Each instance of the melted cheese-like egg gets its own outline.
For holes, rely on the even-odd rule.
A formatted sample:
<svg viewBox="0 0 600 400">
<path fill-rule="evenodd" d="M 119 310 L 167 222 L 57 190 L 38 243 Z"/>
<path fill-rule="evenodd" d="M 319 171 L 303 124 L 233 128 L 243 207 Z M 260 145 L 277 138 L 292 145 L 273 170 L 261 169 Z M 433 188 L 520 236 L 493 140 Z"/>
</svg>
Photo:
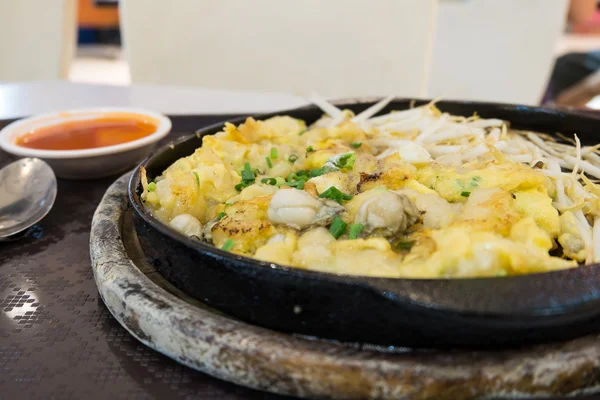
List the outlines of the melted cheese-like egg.
<svg viewBox="0 0 600 400">
<path fill-rule="evenodd" d="M 513 275 L 574 267 L 576 262 L 551 256 L 549 252 L 559 243 L 565 255 L 582 262 L 587 256 L 585 241 L 578 228 L 582 216 L 567 209 L 560 214 L 553 203 L 557 189 L 542 171 L 508 160 L 497 154 L 496 160 L 480 159 L 464 163 L 462 155 L 443 153 L 450 145 L 442 145 L 439 153 L 431 150 L 428 140 L 413 142 L 414 132 L 382 132 L 350 119 L 334 127 L 328 127 L 328 118 L 309 128 L 302 120 L 283 116 L 260 121 L 249 118 L 238 126 L 226 123 L 222 132 L 203 137 L 202 146 L 189 156 L 176 161 L 151 182 L 142 170 L 143 201 L 154 215 L 182 234 L 261 261 L 338 274 L 419 278 L 495 276 Z"/>
</svg>

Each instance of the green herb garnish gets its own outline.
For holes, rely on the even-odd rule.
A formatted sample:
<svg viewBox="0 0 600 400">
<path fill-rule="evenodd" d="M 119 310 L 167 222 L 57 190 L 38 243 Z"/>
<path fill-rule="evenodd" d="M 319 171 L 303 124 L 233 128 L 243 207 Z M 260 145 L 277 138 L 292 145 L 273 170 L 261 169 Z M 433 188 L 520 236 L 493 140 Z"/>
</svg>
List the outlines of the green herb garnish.
<svg viewBox="0 0 600 400">
<path fill-rule="evenodd" d="M 319 198 L 327 198 L 335 201 L 341 204 L 342 200 L 350 200 L 354 197 L 352 195 L 346 194 L 342 192 L 334 186 L 330 186 L 330 187 L 319 195 Z"/>
<path fill-rule="evenodd" d="M 298 170 L 300 171 L 290 173 L 287 178 L 287 183 L 288 185 L 298 187 L 295 185 L 301 185 L 302 189 L 303 187 L 305 182 L 309 180 L 310 178 L 308 171 L 304 170 Z M 301 184 L 297 182 L 302 182 L 302 184 Z"/>
<path fill-rule="evenodd" d="M 289 156 L 288 161 L 292 163 L 294 163 L 298 160 L 298 156 L 294 154 L 293 154 Z"/>
<path fill-rule="evenodd" d="M 242 181 L 252 181 L 252 183 L 255 179 L 255 174 L 250 165 L 247 161 L 244 165 L 244 168 L 241 173 Z"/>
<path fill-rule="evenodd" d="M 300 170 L 295 173 L 295 174 L 297 178 L 302 179 L 308 180 L 310 176 L 310 173 L 306 170 Z"/>
<path fill-rule="evenodd" d="M 269 157 L 265 157 L 266 162 L 269 168 L 273 168 L 273 165 L 270 158 Z"/>
<path fill-rule="evenodd" d="M 241 191 L 244 188 L 250 186 L 255 183 L 255 179 L 256 177 L 255 173 L 250 166 L 250 165 L 247 161 L 244 165 L 244 169 L 241 171 L 241 175 L 242 181 L 234 187 L 237 191 Z"/>
<path fill-rule="evenodd" d="M 353 142 L 352 144 L 351 142 L 351 147 L 354 148 L 360 148 L 362 144 L 361 142 Z"/>
<path fill-rule="evenodd" d="M 349 230 L 349 239 L 357 239 L 359 235 L 363 228 L 363 226 L 362 224 L 354 223 L 350 225 Z"/>
<path fill-rule="evenodd" d="M 270 151 L 270 155 L 271 159 L 277 159 L 278 155 L 278 153 L 277 148 L 273 147 L 272 147 Z"/>
<path fill-rule="evenodd" d="M 323 174 L 321 168 L 317 168 L 319 169 L 311 169 L 310 173 L 311 177 L 315 177 L 319 176 Z"/>
<path fill-rule="evenodd" d="M 297 134 L 300 136 L 301 136 L 308 130 L 306 129 L 302 130 Z"/>
<path fill-rule="evenodd" d="M 233 247 L 235 243 L 234 242 L 232 239 L 227 239 L 224 243 L 221 248 L 222 249 L 226 251 L 230 251 Z"/>
<path fill-rule="evenodd" d="M 399 242 L 396 246 L 397 249 L 402 250 L 410 250 L 413 246 L 415 242 L 413 241 L 408 241 L 406 242 Z"/>
<path fill-rule="evenodd" d="M 333 237 L 334 236 L 337 240 L 346 230 L 347 224 L 339 217 L 337 215 L 332 221 L 332 223 L 329 230 Z"/>
<path fill-rule="evenodd" d="M 344 168 L 352 168 L 354 164 L 356 159 L 356 154 L 353 152 L 349 152 L 351 153 L 347 153 L 343 154 L 333 161 L 332 161 L 335 166 L 341 169 Z"/>
<path fill-rule="evenodd" d="M 288 176 L 286 181 L 280 177 L 277 178 L 277 185 L 280 186 L 285 185 L 296 188 L 300 190 L 304 188 L 305 183 L 310 179 L 310 173 L 306 170 L 300 170 L 296 172 L 291 172 Z"/>
<path fill-rule="evenodd" d="M 199 176 L 197 172 L 193 171 L 194 176 L 195 174 L 196 181 L 198 186 L 200 186 L 200 180 Z"/>
<path fill-rule="evenodd" d="M 320 176 L 326 174 L 330 172 L 338 171 L 338 169 L 334 167 L 328 165 L 324 165 L 323 167 L 316 169 L 311 169 L 310 173 L 311 177 L 315 177 Z"/>
<path fill-rule="evenodd" d="M 312 146 L 308 146 L 306 149 L 307 154 L 309 152 L 313 152 L 315 151 Z"/>
<path fill-rule="evenodd" d="M 225 215 L 226 217 L 226 213 L 224 212 L 222 212 L 218 214 L 217 217 L 217 221 L 220 221 Z"/>
<path fill-rule="evenodd" d="M 304 180 L 298 180 L 289 182 L 287 182 L 286 185 L 291 187 L 295 187 L 296 189 L 301 190 L 304 188 L 305 182 Z"/>
<path fill-rule="evenodd" d="M 464 191 L 462 193 L 461 191 L 461 196 L 464 197 L 469 197 L 471 193 L 472 192 Z"/>
<path fill-rule="evenodd" d="M 274 178 L 265 178 L 261 179 L 261 182 L 264 183 L 271 185 L 273 185 L 273 186 L 277 184 L 277 180 Z"/>
<path fill-rule="evenodd" d="M 148 192 L 152 192 L 155 191 L 156 187 L 156 183 L 154 182 L 150 182 L 152 183 L 149 183 L 147 188 Z"/>
</svg>

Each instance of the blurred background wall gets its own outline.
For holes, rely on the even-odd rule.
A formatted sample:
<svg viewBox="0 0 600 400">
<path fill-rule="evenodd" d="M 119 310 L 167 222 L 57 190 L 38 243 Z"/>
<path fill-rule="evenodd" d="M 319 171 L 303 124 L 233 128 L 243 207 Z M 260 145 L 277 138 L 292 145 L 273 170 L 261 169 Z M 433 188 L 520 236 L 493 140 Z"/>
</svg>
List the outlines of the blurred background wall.
<svg viewBox="0 0 600 400">
<path fill-rule="evenodd" d="M 77 82 L 125 85 L 137 82 L 242 89 L 286 91 L 296 94 L 318 88 L 328 97 L 395 94 L 403 96 L 437 97 L 537 104 L 543 101 L 554 103 L 559 93 L 549 93 L 549 78 L 572 73 L 572 77 L 557 86 L 562 91 L 566 84 L 572 90 L 581 79 L 588 78 L 585 88 L 570 94 L 566 100 L 593 107 L 599 106 L 600 78 L 592 79 L 596 64 L 586 67 L 594 50 L 600 49 L 600 19 L 595 0 L 335 0 L 322 1 L 232 0 L 181 0 L 159 1 L 133 0 L 0 0 L 0 82 L 61 79 Z"/>
<path fill-rule="evenodd" d="M 50 0 L 46 1 L 26 0 L 0 0 L 0 81 L 11 81 L 35 79 L 46 79 L 67 78 L 73 60 L 77 37 L 76 0 Z"/>
<path fill-rule="evenodd" d="M 534 104 L 542 98 L 555 56 L 555 49 L 559 39 L 565 32 L 569 1 L 559 0 L 473 0 L 469 1 L 441 1 L 437 21 L 437 27 L 429 88 L 429 95 L 433 97 L 451 97 L 457 99 L 466 99 Z"/>
</svg>

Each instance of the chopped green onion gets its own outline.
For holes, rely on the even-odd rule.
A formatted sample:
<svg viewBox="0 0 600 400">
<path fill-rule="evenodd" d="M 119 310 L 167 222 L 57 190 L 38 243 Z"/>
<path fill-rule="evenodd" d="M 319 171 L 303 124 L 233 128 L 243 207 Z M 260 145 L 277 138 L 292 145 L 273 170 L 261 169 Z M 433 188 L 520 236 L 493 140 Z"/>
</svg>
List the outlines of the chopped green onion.
<svg viewBox="0 0 600 400">
<path fill-rule="evenodd" d="M 199 176 L 197 172 L 193 171 L 194 176 L 195 174 L 196 181 L 198 186 L 200 186 L 200 180 Z"/>
<path fill-rule="evenodd" d="M 298 181 L 287 182 L 286 186 L 294 187 L 299 190 L 301 190 L 304 188 L 305 182 L 304 180 L 296 180 Z"/>
<path fill-rule="evenodd" d="M 462 193 L 461 191 L 461 196 L 464 197 L 469 197 L 471 193 L 472 192 L 464 191 Z"/>
<path fill-rule="evenodd" d="M 310 178 L 309 173 L 305 170 L 301 170 L 299 171 L 290 173 L 288 176 L 287 180 L 289 181 L 302 180 L 306 181 Z"/>
<path fill-rule="evenodd" d="M 292 163 L 294 163 L 298 160 L 298 156 L 294 154 L 293 154 L 289 156 L 288 161 Z"/>
<path fill-rule="evenodd" d="M 227 239 L 224 243 L 221 248 L 222 249 L 226 251 L 230 251 L 233 247 L 235 243 L 234 242 L 232 239 Z"/>
<path fill-rule="evenodd" d="M 310 178 L 309 172 L 305 170 L 300 170 L 295 173 L 293 172 L 288 175 L 286 185 L 293 187 L 295 187 L 300 190 L 304 189 L 305 182 L 309 180 Z"/>
<path fill-rule="evenodd" d="M 302 130 L 297 134 L 300 136 L 301 136 L 308 130 L 306 129 Z"/>
<path fill-rule="evenodd" d="M 150 182 L 152 183 L 149 183 L 147 188 L 148 192 L 152 192 L 155 191 L 156 187 L 156 183 L 154 182 Z"/>
<path fill-rule="evenodd" d="M 359 235 L 363 228 L 363 225 L 358 223 L 354 223 L 350 225 L 349 230 L 349 239 L 357 239 Z"/>
<path fill-rule="evenodd" d="M 218 214 L 217 217 L 217 221 L 220 221 L 225 215 L 226 217 L 226 213 L 224 212 L 222 212 Z"/>
<path fill-rule="evenodd" d="M 275 185 L 277 184 L 277 180 L 274 178 L 264 178 L 260 180 L 262 181 L 260 182 L 265 183 L 271 185 Z"/>
<path fill-rule="evenodd" d="M 316 177 L 322 175 L 321 167 L 317 169 L 311 169 L 310 173 L 311 177 Z"/>
<path fill-rule="evenodd" d="M 286 182 L 284 178 L 282 177 L 277 177 L 275 178 L 276 180 L 276 186 L 281 186 L 285 184 L 286 184 Z"/>
<path fill-rule="evenodd" d="M 352 144 L 351 142 L 351 147 L 356 148 L 360 148 L 362 144 L 361 142 L 353 142 Z"/>
<path fill-rule="evenodd" d="M 329 230 L 333 237 L 334 236 L 337 240 L 346 230 L 347 224 L 338 216 L 336 216 L 333 220 Z"/>
<path fill-rule="evenodd" d="M 244 169 L 241 172 L 242 181 L 234 187 L 237 191 L 241 191 L 244 188 L 250 186 L 255 183 L 255 177 L 256 179 L 255 171 L 251 168 L 249 163 L 247 161 L 244 165 Z"/>
<path fill-rule="evenodd" d="M 343 200 L 350 200 L 354 197 L 352 195 L 346 194 L 342 192 L 334 186 L 330 186 L 330 187 L 319 195 L 319 198 L 326 198 L 331 199 L 341 204 L 342 199 Z"/>
<path fill-rule="evenodd" d="M 241 173 L 242 181 L 252 181 L 255 179 L 255 175 L 248 162 L 246 162 L 244 166 L 244 168 Z"/>
<path fill-rule="evenodd" d="M 413 247 L 414 243 L 414 241 L 408 241 L 406 242 L 399 242 L 396 246 L 397 249 L 402 250 L 409 250 Z"/>
<path fill-rule="evenodd" d="M 311 169 L 310 173 L 311 177 L 315 177 L 320 176 L 326 174 L 330 172 L 338 171 L 338 169 L 334 167 L 328 165 L 324 165 L 323 167 L 316 169 Z"/>
<path fill-rule="evenodd" d="M 313 152 L 315 151 L 312 146 L 308 146 L 306 149 L 306 152 Z"/>
<path fill-rule="evenodd" d="M 272 159 L 277 159 L 278 155 L 278 153 L 277 148 L 273 147 L 272 146 L 270 153 L 271 160 Z"/>
<path fill-rule="evenodd" d="M 273 168 L 273 165 L 269 157 L 265 157 L 265 159 L 269 168 Z"/>
<path fill-rule="evenodd" d="M 279 185 L 285 185 L 296 188 L 302 190 L 305 184 L 310 178 L 310 173 L 306 170 L 300 170 L 296 172 L 291 172 L 288 176 L 286 182 L 283 182 Z"/>
<path fill-rule="evenodd" d="M 333 163 L 334 165 L 339 168 L 352 168 L 355 162 L 356 158 L 356 154 L 354 152 L 351 152 L 340 155 Z"/>
</svg>

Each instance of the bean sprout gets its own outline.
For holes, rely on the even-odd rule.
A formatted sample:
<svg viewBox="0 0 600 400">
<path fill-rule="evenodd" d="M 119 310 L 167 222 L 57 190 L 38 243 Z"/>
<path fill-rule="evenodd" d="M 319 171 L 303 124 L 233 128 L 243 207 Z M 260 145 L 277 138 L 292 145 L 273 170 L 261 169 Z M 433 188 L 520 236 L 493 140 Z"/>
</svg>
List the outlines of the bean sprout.
<svg viewBox="0 0 600 400">
<path fill-rule="evenodd" d="M 379 159 L 393 153 L 397 149 L 412 141 L 430 154 L 433 162 L 460 167 L 465 162 L 489 161 L 520 163 L 539 170 L 553 183 L 556 192 L 553 204 L 560 213 L 572 212 L 575 219 L 578 233 L 585 245 L 586 263 L 600 262 L 600 209 L 600 186 L 583 174 L 600 180 L 600 144 L 593 146 L 582 146 L 578 136 L 570 137 L 557 134 L 558 138 L 550 135 L 509 129 L 509 123 L 500 119 L 456 116 L 441 112 L 433 102 L 422 106 L 375 116 L 393 100 L 393 96 L 388 96 L 351 119 L 338 108 L 317 95 L 313 95 L 310 100 L 331 117 L 330 126 L 334 126 L 348 119 L 362 128 L 379 134 L 371 143 L 378 152 Z M 411 137 L 398 134 L 414 132 Z"/>
</svg>

